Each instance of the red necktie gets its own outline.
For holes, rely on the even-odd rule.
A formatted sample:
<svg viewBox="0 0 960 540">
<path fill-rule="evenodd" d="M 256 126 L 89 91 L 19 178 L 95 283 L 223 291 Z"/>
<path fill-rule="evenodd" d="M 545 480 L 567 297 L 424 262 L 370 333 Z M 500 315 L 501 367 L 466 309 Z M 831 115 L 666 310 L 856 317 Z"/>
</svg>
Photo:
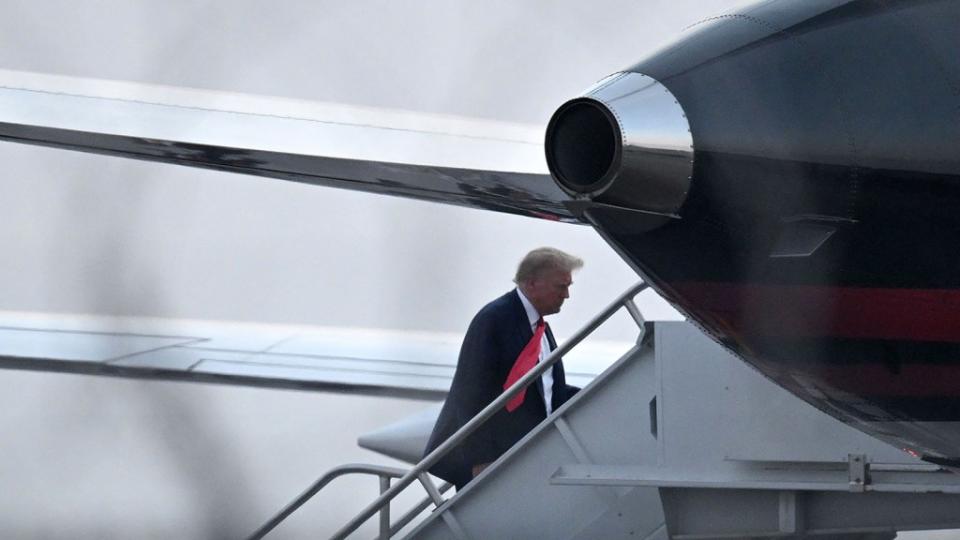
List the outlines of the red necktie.
<svg viewBox="0 0 960 540">
<path fill-rule="evenodd" d="M 508 389 L 535 366 L 539 359 L 541 348 L 542 337 L 545 330 L 545 325 L 544 320 L 540 318 L 531 339 L 518 356 L 503 386 L 504 390 Z M 527 388 L 524 388 L 506 404 L 506 411 L 512 412 L 521 405 L 524 401 Z"/>
</svg>

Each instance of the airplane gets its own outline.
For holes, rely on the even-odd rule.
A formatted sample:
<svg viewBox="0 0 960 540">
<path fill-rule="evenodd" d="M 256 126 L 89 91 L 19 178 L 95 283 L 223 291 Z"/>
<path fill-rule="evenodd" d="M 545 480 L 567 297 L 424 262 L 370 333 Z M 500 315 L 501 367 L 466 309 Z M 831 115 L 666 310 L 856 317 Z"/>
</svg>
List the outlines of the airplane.
<svg viewBox="0 0 960 540">
<path fill-rule="evenodd" d="M 885 256 L 905 244 L 904 231 L 922 231 L 941 241 L 950 229 L 949 212 L 923 214 L 934 202 L 923 197 L 949 198 L 957 163 L 949 152 L 958 124 L 943 120 L 956 116 L 956 66 L 949 63 L 953 44 L 936 26 L 957 19 L 956 9 L 947 2 L 884 5 L 874 2 L 805 4 L 773 1 L 706 24 L 681 44 L 605 81 L 560 109 L 548 128 L 547 159 L 558 185 L 541 183 L 545 175 L 475 174 L 453 167 L 430 169 L 316 159 L 311 163 L 272 149 L 211 145 L 213 131 L 187 141 L 163 139 L 164 125 L 154 132 L 111 131 L 96 125 L 97 115 L 61 123 L 71 95 L 56 96 L 66 108 L 46 119 L 9 118 L 4 127 L 5 139 L 228 170 L 334 185 L 367 181 L 357 189 L 434 199 L 563 221 L 588 220 L 652 285 L 713 337 L 787 390 L 857 428 L 916 453 L 928 461 L 950 467 L 955 461 L 949 386 L 950 339 L 956 332 L 950 318 L 949 255 L 939 250 L 921 266 L 924 281 L 908 270 L 918 260 Z M 905 43 L 888 40 L 904 23 L 930 30 L 923 41 Z M 907 178 L 925 188 L 900 195 L 887 207 L 891 178 Z M 303 167 L 318 164 L 338 168 L 324 180 Z M 893 77 L 891 66 L 911 68 L 914 78 Z M 786 89 L 799 87 L 808 91 L 782 99 Z M 637 118 L 660 120 L 650 131 Z M 868 70 L 870 77 L 851 77 L 854 68 Z M 853 52 L 874 50 L 867 63 Z M 653 178 L 650 186 L 623 178 Z M 872 305 L 868 318 L 855 311 Z M 815 68 L 823 77 L 804 79 Z M 895 90 L 920 99 L 905 101 Z M 923 45 L 928 57 L 909 48 Z M 896 151 L 907 140 L 910 153 Z M 903 130 L 889 129 L 885 117 Z M 912 255 L 931 249 L 910 247 Z M 931 386 L 933 374 L 945 383 Z M 910 289 L 902 280 L 919 279 Z M 766 83 L 744 87 L 743 80 Z M 192 111 L 216 116 L 199 106 Z"/>
<path fill-rule="evenodd" d="M 568 308 L 551 323 L 562 338 L 637 278 L 591 229 L 514 216 L 236 175 L 6 143 L 0 146 L 6 171 L 0 197 L 7 226 L 0 234 L 9 256 L 1 266 L 3 309 L 45 313 L 20 316 L 19 325 L 61 313 L 93 313 L 102 316 L 78 318 L 110 332 L 138 322 L 137 317 L 175 319 L 181 336 L 211 325 L 208 320 L 238 321 L 237 333 L 301 333 L 346 326 L 390 334 L 440 332 L 440 339 L 458 339 L 477 306 L 507 290 L 517 257 L 537 245 L 560 245 L 587 260 Z M 641 43 L 623 20 L 651 23 L 649 9 L 632 4 L 594 4 L 607 15 L 590 17 L 590 27 L 578 27 L 583 9 L 574 4 L 525 7 L 512 3 L 438 6 L 434 3 L 287 3 L 260 18 L 261 3 L 180 5 L 176 10 L 149 2 L 54 6 L 61 17 L 49 17 L 50 3 L 19 6 L 0 22 L 5 37 L 0 64 L 9 69 L 269 95 L 282 102 L 322 101 L 354 104 L 358 109 L 411 108 L 428 116 L 479 116 L 502 123 L 544 124 L 561 100 L 694 20 L 699 10 L 717 10 L 722 3 L 698 2 L 657 12 Z M 398 464 L 356 447 L 357 437 L 428 406 L 420 400 L 212 385 L 194 385 L 2 370 L 5 439 L 0 445 L 4 536 L 237 537 L 248 534 L 315 476 L 348 460 Z M 367 479 L 345 478 L 317 498 L 277 534 L 320 535 L 341 526 L 377 488 Z M 386 78 L 343 62 L 351 55 L 404 69 Z M 646 297 L 641 305 L 646 315 L 677 318 L 667 303 Z M 419 259 L 444 254 L 443 272 L 424 272 Z M 480 86 L 465 72 L 464 57 L 487 74 Z M 498 38 L 536 18 L 512 46 Z M 346 407 L 355 411 L 346 423 L 335 414 Z M 589 53 L 592 61 L 570 64 L 570 58 Z M 626 332 L 612 332 L 605 339 L 632 339 Z M 465 237 L 471 241 L 467 250 L 455 248 Z M 510 87 L 496 82 L 510 72 Z M 424 32 L 409 32 L 418 20 Z M 307 56 L 313 69 L 300 67 Z"/>
</svg>

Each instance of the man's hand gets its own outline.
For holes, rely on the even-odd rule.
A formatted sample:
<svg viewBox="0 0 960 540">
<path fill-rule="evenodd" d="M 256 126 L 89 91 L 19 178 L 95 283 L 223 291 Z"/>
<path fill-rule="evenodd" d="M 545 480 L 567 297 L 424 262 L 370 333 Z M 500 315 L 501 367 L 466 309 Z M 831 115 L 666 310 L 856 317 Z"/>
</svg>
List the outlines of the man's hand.
<svg viewBox="0 0 960 540">
<path fill-rule="evenodd" d="M 490 463 L 483 463 L 485 464 L 480 464 L 472 466 L 472 473 L 473 477 L 475 477 L 479 475 L 482 471 L 490 465 Z"/>
</svg>

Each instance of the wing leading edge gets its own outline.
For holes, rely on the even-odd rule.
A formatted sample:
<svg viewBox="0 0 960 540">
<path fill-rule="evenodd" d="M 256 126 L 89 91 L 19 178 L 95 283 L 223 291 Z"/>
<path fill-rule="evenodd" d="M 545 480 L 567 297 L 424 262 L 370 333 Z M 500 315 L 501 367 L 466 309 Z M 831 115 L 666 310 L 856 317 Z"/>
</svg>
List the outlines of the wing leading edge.
<svg viewBox="0 0 960 540">
<path fill-rule="evenodd" d="M 546 172 L 542 146 L 542 129 L 517 124 L 208 91 L 0 70 L 0 140 L 232 172 L 485 209 L 566 222 L 579 221 L 562 204 L 569 199 Z"/>
</svg>

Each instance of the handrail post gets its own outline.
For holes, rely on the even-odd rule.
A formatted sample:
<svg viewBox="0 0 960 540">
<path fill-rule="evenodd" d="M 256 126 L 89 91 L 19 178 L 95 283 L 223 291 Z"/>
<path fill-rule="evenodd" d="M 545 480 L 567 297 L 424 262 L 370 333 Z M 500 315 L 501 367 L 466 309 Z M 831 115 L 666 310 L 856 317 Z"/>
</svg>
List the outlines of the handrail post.
<svg viewBox="0 0 960 540">
<path fill-rule="evenodd" d="M 258 540 L 264 537 L 290 515 L 304 504 L 330 482 L 336 478 L 348 474 L 374 474 L 381 478 L 381 494 L 385 492 L 383 488 L 383 479 L 387 479 L 387 485 L 389 489 L 389 477 L 400 478 L 404 476 L 404 471 L 391 467 L 375 465 L 367 465 L 347 464 L 330 469 L 302 493 L 273 517 L 248 537 L 248 540 Z"/>
<path fill-rule="evenodd" d="M 398 533 L 402 529 L 431 504 L 435 504 L 432 498 L 428 495 L 401 517 L 391 526 L 390 533 L 391 536 Z M 439 492 L 441 495 L 451 488 L 452 484 L 445 482 L 439 487 Z"/>
<path fill-rule="evenodd" d="M 444 501 L 440 492 L 425 472 L 419 475 L 419 479 L 421 483 L 436 507 L 439 507 Z"/>
<path fill-rule="evenodd" d="M 502 408 L 517 394 L 554 365 L 564 355 L 577 345 L 624 305 L 629 300 L 648 287 L 645 283 L 641 282 L 631 287 L 588 323 L 571 338 L 560 346 L 501 394 L 446 440 L 431 452 L 380 496 L 331 537 L 336 540 L 344 539 L 359 527 L 385 504 L 392 499 L 421 475 L 424 474 L 453 448 L 459 444 Z"/>
<path fill-rule="evenodd" d="M 382 540 L 388 540 L 390 535 L 390 501 L 388 501 L 380 510 L 380 533 L 379 538 Z M 389 489 L 390 485 L 390 477 L 383 475 L 379 475 L 380 491 L 381 495 Z"/>
<path fill-rule="evenodd" d="M 642 332 L 644 330 L 645 320 L 643 316 L 633 299 L 629 299 L 624 302 L 624 305 L 628 312 Z"/>
</svg>

